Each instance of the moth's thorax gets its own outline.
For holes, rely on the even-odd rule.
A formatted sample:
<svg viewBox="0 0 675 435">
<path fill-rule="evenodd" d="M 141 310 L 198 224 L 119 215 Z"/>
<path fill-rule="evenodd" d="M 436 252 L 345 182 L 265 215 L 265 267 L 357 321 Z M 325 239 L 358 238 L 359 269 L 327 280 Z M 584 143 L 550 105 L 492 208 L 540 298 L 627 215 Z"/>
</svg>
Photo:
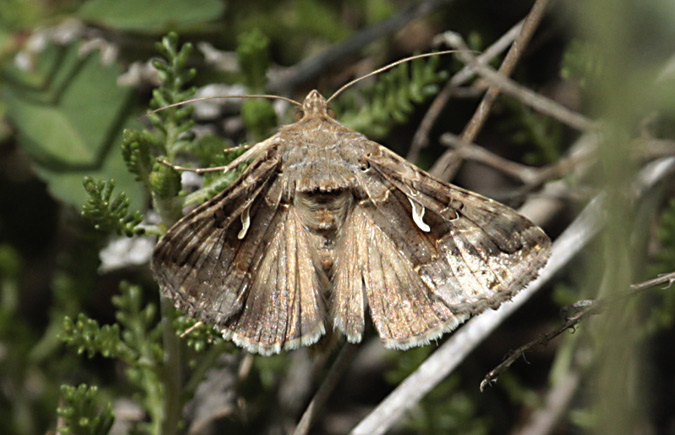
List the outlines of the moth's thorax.
<svg viewBox="0 0 675 435">
<path fill-rule="evenodd" d="M 358 171 L 359 163 L 365 152 L 358 144 L 368 140 L 364 136 L 346 127 L 325 113 L 316 115 L 307 115 L 297 122 L 282 128 L 278 134 L 279 142 L 279 150 L 282 160 L 282 171 L 288 178 L 288 185 L 291 191 L 298 191 L 303 192 L 344 190 L 353 187 L 356 179 L 354 171 Z"/>
</svg>

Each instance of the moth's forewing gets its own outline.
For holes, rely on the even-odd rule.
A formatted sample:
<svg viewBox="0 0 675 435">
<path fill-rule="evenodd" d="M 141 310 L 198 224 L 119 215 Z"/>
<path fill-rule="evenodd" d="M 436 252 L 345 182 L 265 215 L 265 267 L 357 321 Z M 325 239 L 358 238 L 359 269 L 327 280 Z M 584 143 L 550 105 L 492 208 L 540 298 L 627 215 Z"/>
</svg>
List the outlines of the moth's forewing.
<svg viewBox="0 0 675 435">
<path fill-rule="evenodd" d="M 429 224 L 430 232 L 425 233 L 417 228 L 419 237 L 411 240 L 428 240 L 438 254 L 437 259 L 446 265 L 431 269 L 429 274 L 421 273 L 431 288 L 457 313 L 467 312 L 472 315 L 488 307 L 495 307 L 512 296 L 537 275 L 550 256 L 550 240 L 540 228 L 514 210 L 493 200 L 436 179 L 383 148 L 382 153 L 370 158 L 370 164 L 401 193 L 415 192 L 410 199 L 421 204 L 426 210 L 425 219 Z M 400 177 L 396 168 L 408 164 L 406 173 L 415 172 L 407 178 Z M 416 245 L 408 239 L 408 245 Z"/>
<path fill-rule="evenodd" d="M 178 221 L 157 244 L 153 257 L 153 271 L 163 291 L 182 309 L 208 322 L 217 322 L 240 310 L 243 303 L 240 295 L 247 286 L 246 271 L 241 266 L 253 260 L 260 238 L 246 241 L 255 244 L 249 249 L 242 249 L 243 242 L 237 239 L 238 228 L 241 224 L 241 215 L 248 206 L 256 210 L 255 228 L 263 232 L 274 216 L 274 210 L 266 205 L 262 199 L 273 180 L 278 160 L 257 161 L 231 186 Z"/>
</svg>

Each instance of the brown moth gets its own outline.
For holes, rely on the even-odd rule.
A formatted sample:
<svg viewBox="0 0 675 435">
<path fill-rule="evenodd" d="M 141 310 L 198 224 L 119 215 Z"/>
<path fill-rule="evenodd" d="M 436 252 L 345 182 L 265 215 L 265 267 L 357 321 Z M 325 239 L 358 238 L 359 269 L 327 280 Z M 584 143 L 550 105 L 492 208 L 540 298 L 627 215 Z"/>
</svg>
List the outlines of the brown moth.
<svg viewBox="0 0 675 435">
<path fill-rule="evenodd" d="M 507 206 L 437 179 L 382 146 L 336 121 L 323 96 L 312 90 L 299 108 L 295 123 L 282 127 L 278 133 L 249 149 L 230 166 L 249 160 L 251 164 L 232 185 L 178 221 L 156 245 L 151 268 L 164 294 L 190 316 L 216 326 L 222 334 L 250 352 L 267 355 L 316 343 L 323 335 L 336 329 L 350 342 L 360 342 L 365 331 L 367 312 L 385 347 L 399 350 L 424 345 L 457 327 L 469 317 L 507 301 L 538 274 L 550 255 L 550 240 L 540 228 Z"/>
</svg>

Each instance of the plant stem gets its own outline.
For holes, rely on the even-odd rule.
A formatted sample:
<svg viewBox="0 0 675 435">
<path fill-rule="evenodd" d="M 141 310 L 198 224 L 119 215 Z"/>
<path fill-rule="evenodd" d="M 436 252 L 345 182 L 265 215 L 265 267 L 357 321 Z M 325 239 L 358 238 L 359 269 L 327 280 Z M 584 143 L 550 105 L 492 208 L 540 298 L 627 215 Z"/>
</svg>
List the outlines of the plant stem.
<svg viewBox="0 0 675 435">
<path fill-rule="evenodd" d="M 164 368 L 161 379 L 164 387 L 163 414 L 161 425 L 161 435 L 169 435 L 177 433 L 178 427 L 182 413 L 181 394 L 181 386 L 182 374 L 180 342 L 175 330 L 173 323 L 175 309 L 171 301 L 163 295 L 160 295 L 161 315 L 164 356 Z"/>
</svg>

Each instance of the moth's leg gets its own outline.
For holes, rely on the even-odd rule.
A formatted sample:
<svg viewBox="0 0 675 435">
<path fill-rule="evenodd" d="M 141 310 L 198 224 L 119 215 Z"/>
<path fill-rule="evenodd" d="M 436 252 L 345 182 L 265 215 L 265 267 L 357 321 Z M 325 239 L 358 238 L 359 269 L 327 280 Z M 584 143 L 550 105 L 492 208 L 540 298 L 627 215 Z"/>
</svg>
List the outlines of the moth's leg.
<svg viewBox="0 0 675 435">
<path fill-rule="evenodd" d="M 157 161 L 175 170 L 180 171 L 184 171 L 198 173 L 202 173 L 222 171 L 225 172 L 232 169 L 231 163 L 225 166 L 205 168 L 189 168 L 176 165 L 161 157 L 157 157 Z"/>
<path fill-rule="evenodd" d="M 251 148 L 253 146 L 249 144 L 243 144 L 241 145 L 240 145 L 224 149 L 223 152 L 225 154 L 232 152 L 243 150 L 247 150 Z"/>
<path fill-rule="evenodd" d="M 190 334 L 192 332 L 204 324 L 201 320 L 199 321 L 198 321 L 182 333 L 179 337 L 180 338 L 184 338 Z"/>
<path fill-rule="evenodd" d="M 176 165 L 161 157 L 157 157 L 157 161 L 178 171 L 185 171 L 197 173 L 202 173 L 222 171 L 225 172 L 232 170 L 248 160 L 256 158 L 270 148 L 278 144 L 276 135 L 264 141 L 251 146 L 242 146 L 224 150 L 226 151 L 241 148 L 248 148 L 247 151 L 240 155 L 227 165 L 223 166 L 207 168 L 189 168 Z"/>
</svg>

